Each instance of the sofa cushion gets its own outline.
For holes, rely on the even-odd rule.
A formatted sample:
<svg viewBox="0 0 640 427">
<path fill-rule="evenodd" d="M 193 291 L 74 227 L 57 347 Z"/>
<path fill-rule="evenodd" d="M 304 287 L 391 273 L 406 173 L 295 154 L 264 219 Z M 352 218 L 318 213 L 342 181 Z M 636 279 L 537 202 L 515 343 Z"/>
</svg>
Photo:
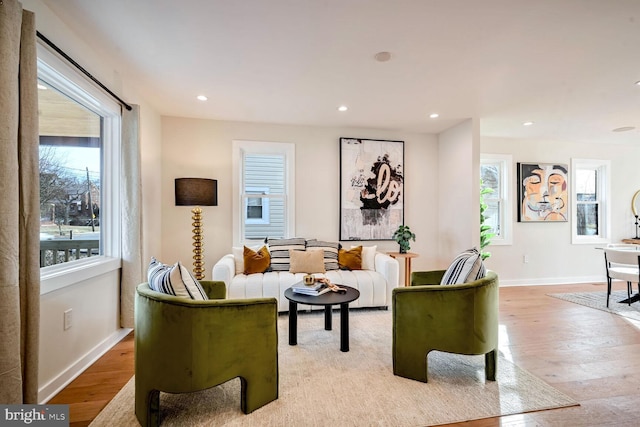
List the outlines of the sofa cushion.
<svg viewBox="0 0 640 427">
<path fill-rule="evenodd" d="M 486 272 L 481 255 L 476 248 L 472 248 L 463 252 L 457 256 L 448 268 L 442 278 L 441 283 L 442 285 L 453 284 L 460 284 L 469 282 L 483 278 Z"/>
<path fill-rule="evenodd" d="M 377 249 L 377 245 L 372 246 L 362 246 L 362 270 L 375 270 L 375 256 Z M 351 246 L 351 249 L 355 248 L 357 246 Z"/>
<path fill-rule="evenodd" d="M 207 300 L 208 298 L 202 287 L 195 277 L 190 273 L 188 269 L 178 262 L 172 266 L 161 263 L 156 258 L 152 257 L 148 270 L 148 279 L 149 285 L 154 291 L 185 298 L 196 300 Z"/>
<path fill-rule="evenodd" d="M 323 252 L 321 249 L 309 249 L 311 250 L 304 251 L 290 250 L 290 273 L 326 273 Z"/>
<path fill-rule="evenodd" d="M 339 269 L 338 258 L 338 251 L 340 246 L 338 242 L 330 242 L 312 239 L 306 241 L 307 250 L 315 248 L 323 249 L 322 250 L 324 253 L 324 262 L 326 271 L 337 270 Z"/>
<path fill-rule="evenodd" d="M 251 249 L 245 246 L 244 245 L 243 256 L 244 269 L 243 274 L 248 274 L 263 273 L 269 268 L 271 259 L 270 254 L 266 246 L 264 246 L 257 251 Z"/>
<path fill-rule="evenodd" d="M 354 270 L 362 270 L 362 246 L 358 246 L 348 250 L 344 249 L 339 249 L 338 257 L 339 265 L 341 269 Z"/>
<path fill-rule="evenodd" d="M 290 267 L 290 263 L 289 250 L 294 250 L 305 251 L 305 238 L 292 238 L 290 239 L 267 239 L 268 247 L 271 258 L 271 271 L 289 271 Z"/>
</svg>

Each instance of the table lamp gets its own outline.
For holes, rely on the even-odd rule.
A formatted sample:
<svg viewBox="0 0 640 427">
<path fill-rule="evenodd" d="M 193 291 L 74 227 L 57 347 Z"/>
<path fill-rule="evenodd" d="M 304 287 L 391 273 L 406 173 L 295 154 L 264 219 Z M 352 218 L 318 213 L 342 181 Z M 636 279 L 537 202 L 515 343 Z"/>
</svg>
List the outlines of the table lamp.
<svg viewBox="0 0 640 427">
<path fill-rule="evenodd" d="M 199 206 L 217 206 L 217 180 L 202 178 L 175 178 L 175 206 L 195 206 L 192 210 L 193 230 L 193 251 L 194 255 L 193 270 L 195 278 L 202 281 L 205 277 L 203 256 L 204 252 L 203 246 L 202 223 L 202 210 Z"/>
</svg>

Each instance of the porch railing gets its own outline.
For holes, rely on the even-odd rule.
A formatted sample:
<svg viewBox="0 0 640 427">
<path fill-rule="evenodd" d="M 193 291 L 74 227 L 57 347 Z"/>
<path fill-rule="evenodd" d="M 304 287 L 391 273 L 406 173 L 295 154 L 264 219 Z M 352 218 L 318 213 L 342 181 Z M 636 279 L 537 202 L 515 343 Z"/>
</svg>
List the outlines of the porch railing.
<svg viewBox="0 0 640 427">
<path fill-rule="evenodd" d="M 99 240 L 94 240 L 70 239 L 64 240 L 40 240 L 40 267 L 48 266 L 97 255 L 99 254 Z"/>
</svg>

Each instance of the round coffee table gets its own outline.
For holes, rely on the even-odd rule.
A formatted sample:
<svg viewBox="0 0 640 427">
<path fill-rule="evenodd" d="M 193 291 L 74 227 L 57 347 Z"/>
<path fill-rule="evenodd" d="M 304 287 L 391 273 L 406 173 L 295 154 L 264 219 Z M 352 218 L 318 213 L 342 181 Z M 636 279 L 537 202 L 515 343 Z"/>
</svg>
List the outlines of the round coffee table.
<svg viewBox="0 0 640 427">
<path fill-rule="evenodd" d="M 319 306 L 324 306 L 325 322 L 325 330 L 332 330 L 332 306 L 340 304 L 340 350 L 344 352 L 349 352 L 349 311 L 348 307 L 349 303 L 359 298 L 360 292 L 355 288 L 343 285 L 337 285 L 340 287 L 346 289 L 346 293 L 330 292 L 317 296 L 313 296 L 296 293 L 290 288 L 285 290 L 284 295 L 289 301 L 289 345 L 297 345 L 297 304 L 303 304 Z"/>
</svg>

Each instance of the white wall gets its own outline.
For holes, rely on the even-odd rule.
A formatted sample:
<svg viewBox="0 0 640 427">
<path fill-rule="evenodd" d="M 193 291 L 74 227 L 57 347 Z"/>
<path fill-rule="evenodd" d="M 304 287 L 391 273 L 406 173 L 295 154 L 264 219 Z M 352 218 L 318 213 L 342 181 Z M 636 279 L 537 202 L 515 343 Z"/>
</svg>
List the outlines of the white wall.
<svg viewBox="0 0 640 427">
<path fill-rule="evenodd" d="M 439 154 L 437 167 L 439 174 L 438 186 L 439 190 L 438 207 L 438 234 L 439 242 L 438 251 L 439 265 L 444 269 L 459 252 L 474 247 L 479 248 L 479 149 L 480 142 L 477 122 L 470 119 L 449 129 L 438 135 Z"/>
<path fill-rule="evenodd" d="M 624 238 L 635 236 L 633 218 L 630 205 L 633 195 L 640 187 L 640 169 L 637 165 L 640 154 L 640 146 L 612 144 L 596 144 L 565 141 L 535 140 L 518 140 L 482 137 L 481 148 L 482 153 L 513 154 L 514 181 L 512 191 L 514 212 L 513 225 L 513 245 L 503 246 L 488 246 L 492 255 L 486 262 L 488 267 L 500 273 L 501 284 L 542 284 L 605 281 L 605 276 L 603 255 L 596 244 L 576 245 L 571 244 L 571 221 L 562 223 L 517 223 L 517 162 L 570 163 L 572 158 L 611 160 L 611 195 L 612 231 L 611 242 L 619 242 Z M 523 255 L 529 255 L 529 262 L 524 264 Z"/>
<path fill-rule="evenodd" d="M 189 207 L 174 207 L 174 179 L 178 177 L 200 177 L 218 179 L 218 207 L 203 207 L 206 276 L 210 279 L 212 267 L 219 258 L 230 251 L 233 241 L 231 226 L 232 222 L 232 179 L 231 148 L 233 139 L 295 143 L 296 155 L 296 236 L 337 241 L 339 234 L 339 137 L 353 137 L 401 140 L 405 141 L 405 175 L 406 179 L 405 222 L 417 234 L 417 240 L 411 244 L 411 251 L 421 254 L 413 263 L 415 269 L 433 268 L 437 246 L 438 148 L 436 138 L 432 135 L 417 134 L 365 129 L 294 126 L 163 117 L 162 122 L 162 235 L 163 239 L 162 262 L 169 263 L 179 260 L 188 266 L 192 265 L 191 215 Z M 397 251 L 397 244 L 392 241 L 362 242 L 366 245 L 377 244 L 382 251 Z"/>
<path fill-rule="evenodd" d="M 76 283 L 71 286 L 45 294 L 41 297 L 39 383 L 39 400 L 43 401 L 75 377 L 120 337 L 121 331 L 117 320 L 119 313 L 119 271 Z M 152 252 L 159 251 L 161 247 L 160 228 L 160 172 L 157 166 L 160 161 L 160 116 L 136 91 L 135 87 L 124 78 L 118 64 L 101 51 L 100 46 L 88 45 L 85 40 L 75 34 L 40 0 L 21 0 L 24 9 L 35 12 L 37 29 L 126 102 L 140 105 L 141 115 L 141 136 L 144 218 L 143 229 L 145 258 Z M 63 310 L 73 309 L 73 327 L 63 331 Z"/>
<path fill-rule="evenodd" d="M 119 302 L 119 271 L 112 272 L 98 276 L 41 296 L 39 385 L 39 401 L 43 401 L 51 397 L 124 336 L 124 331 L 120 333 L 118 308 Z M 72 326 L 66 331 L 63 327 L 64 321 L 63 314 L 68 309 L 72 310 Z"/>
</svg>

